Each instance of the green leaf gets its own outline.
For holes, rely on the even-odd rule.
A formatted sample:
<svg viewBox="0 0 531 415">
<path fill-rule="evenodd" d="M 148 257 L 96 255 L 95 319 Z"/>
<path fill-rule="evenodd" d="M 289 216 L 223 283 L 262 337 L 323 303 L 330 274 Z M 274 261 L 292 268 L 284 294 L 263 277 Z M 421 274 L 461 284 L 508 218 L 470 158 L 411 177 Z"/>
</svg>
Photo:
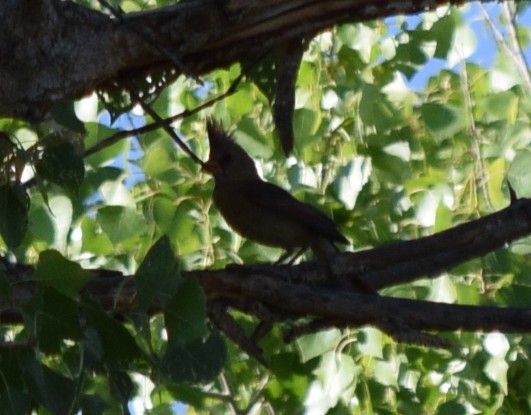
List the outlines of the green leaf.
<svg viewBox="0 0 531 415">
<path fill-rule="evenodd" d="M 241 117 L 246 116 L 253 111 L 255 104 L 253 100 L 254 98 L 248 88 L 244 89 L 245 88 L 240 87 L 238 91 L 234 94 L 230 96 L 225 100 L 225 104 L 232 118 L 237 119 Z"/>
<path fill-rule="evenodd" d="M 184 346 L 177 343 L 169 344 L 161 365 L 161 373 L 174 382 L 181 383 L 207 383 L 212 381 L 220 372 L 225 362 L 227 353 L 225 343 L 220 335 L 216 332 L 210 334 L 206 340 L 198 339 Z"/>
<path fill-rule="evenodd" d="M 163 388 L 158 388 L 154 391 L 157 397 L 153 396 L 154 399 L 158 399 L 160 403 L 173 403 L 176 401 L 188 404 L 196 409 L 204 408 L 205 402 L 208 402 L 208 397 L 200 387 L 184 384 L 179 384 L 167 383 L 167 391 L 161 389 Z"/>
<path fill-rule="evenodd" d="M 4 388 L 11 388 L 13 391 L 24 390 L 25 386 L 22 370 L 25 365 L 34 359 L 33 351 L 27 348 L 3 347 L 0 350 L 0 372 L 3 378 L 3 382 L 0 386 L 0 397 L 2 397 L 4 392 Z"/>
<path fill-rule="evenodd" d="M 447 64 L 450 68 L 467 58 L 471 56 L 476 49 L 477 45 L 477 41 L 476 36 L 469 26 L 469 25 L 463 22 L 461 17 L 459 16 L 459 22 L 457 23 L 452 41 L 452 46 L 447 55 Z M 455 11 L 453 14 L 456 15 Z"/>
<path fill-rule="evenodd" d="M 358 88 L 360 81 L 358 73 L 359 72 L 359 68 L 365 66 L 365 64 L 362 60 L 359 52 L 350 48 L 346 46 L 342 46 L 337 54 L 337 58 L 341 64 L 342 68 L 346 73 L 346 77 L 343 81 L 345 87 L 354 88 Z"/>
<path fill-rule="evenodd" d="M 175 201 L 169 198 L 156 196 L 153 200 L 153 217 L 159 231 L 164 234 L 169 230 L 176 213 L 176 205 Z"/>
<path fill-rule="evenodd" d="M 395 120 L 395 111 L 392 105 L 388 101 L 380 89 L 373 85 L 365 83 L 362 88 L 362 94 L 359 106 L 360 110 L 359 113 L 361 118 L 366 125 L 374 126 L 378 132 L 383 132 L 388 130 Z"/>
<path fill-rule="evenodd" d="M 55 248 L 62 252 L 66 251 L 70 233 L 72 229 L 71 227 L 72 223 L 73 210 L 72 199 L 60 194 L 50 198 L 48 207 L 50 210 L 50 214 L 52 217 L 52 221 L 54 228 L 54 240 L 51 247 Z"/>
<path fill-rule="evenodd" d="M 464 111 L 452 105 L 445 105 L 437 103 L 426 103 L 421 106 L 421 112 L 422 118 L 428 130 L 439 143 L 444 139 L 449 138 L 466 128 L 466 121 Z"/>
<path fill-rule="evenodd" d="M 105 401 L 102 396 L 89 394 L 82 396 L 80 405 L 81 413 L 84 415 L 100 415 L 104 413 L 105 409 L 108 409 L 109 405 Z"/>
<path fill-rule="evenodd" d="M 17 184 L 5 184 L 0 186 L 0 233 L 8 248 L 13 249 L 20 245 L 26 233 L 28 224 L 28 211 L 29 205 L 27 196 L 21 185 Z"/>
<path fill-rule="evenodd" d="M 52 245 L 56 239 L 56 234 L 53 215 L 50 211 L 49 207 L 42 205 L 37 205 L 33 204 L 30 209 L 29 214 L 29 220 L 31 224 L 30 232 L 33 238 L 39 241 L 43 241 L 49 245 Z"/>
<path fill-rule="evenodd" d="M 97 332 L 102 354 L 101 358 L 109 364 L 128 367 L 135 360 L 143 357 L 143 354 L 133 337 L 125 327 L 119 322 L 105 313 L 98 305 L 88 300 L 84 300 L 81 307 L 87 319 L 87 323 Z"/>
<path fill-rule="evenodd" d="M 337 37 L 346 46 L 358 52 L 364 63 L 369 63 L 371 59 L 372 49 L 375 44 L 375 42 L 379 35 L 378 31 L 361 22 L 356 24 L 345 24 L 340 26 L 337 30 Z"/>
<path fill-rule="evenodd" d="M 438 409 L 436 413 L 436 415 L 464 415 L 468 413 L 467 409 L 464 406 L 464 405 L 456 400 L 452 400 L 442 404 Z"/>
<path fill-rule="evenodd" d="M 181 345 L 185 345 L 202 338 L 207 334 L 206 321 L 206 299 L 203 290 L 196 280 L 192 278 L 187 278 L 182 281 L 176 294 L 167 305 L 164 310 L 166 325 L 170 344 L 177 343 Z"/>
<path fill-rule="evenodd" d="M 352 161 L 348 162 L 345 166 L 341 167 L 338 173 L 334 184 L 334 188 L 338 198 L 349 209 L 353 209 L 356 203 L 356 200 L 363 187 L 368 181 L 372 172 L 371 157 L 355 156 Z"/>
<path fill-rule="evenodd" d="M 515 123 L 518 116 L 519 102 L 519 97 L 512 91 L 506 91 L 502 92 L 489 94 L 485 99 L 484 105 L 486 110 L 497 118 L 506 119 L 511 123 Z"/>
<path fill-rule="evenodd" d="M 502 289 L 497 292 L 497 301 L 500 303 L 505 304 L 516 307 L 531 307 L 531 300 L 530 302 L 531 295 L 531 287 L 526 285 L 518 284 L 517 285 L 508 287 Z"/>
<path fill-rule="evenodd" d="M 370 356 L 381 359 L 383 355 L 383 337 L 382 332 L 374 328 L 370 327 L 367 327 L 360 330 L 358 337 L 358 347 L 360 351 L 363 355 Z"/>
<path fill-rule="evenodd" d="M 275 375 L 274 383 L 268 385 L 267 393 L 269 399 L 274 400 L 283 401 L 289 399 L 293 401 L 300 402 L 304 397 L 310 380 L 307 374 L 310 368 L 315 369 L 315 361 L 309 364 L 302 364 L 297 353 L 290 352 L 281 352 L 270 357 L 272 371 Z"/>
<path fill-rule="evenodd" d="M 194 211 L 196 208 L 191 201 L 184 201 L 177 206 L 170 228 L 166 232 L 176 246 L 180 255 L 187 255 L 195 253 L 201 249 L 202 243 L 198 234 L 198 221 L 190 212 Z"/>
<path fill-rule="evenodd" d="M 396 49 L 396 60 L 403 65 L 397 65 L 405 75 L 410 79 L 420 66 L 426 62 L 432 54 L 435 47 L 434 42 L 426 31 L 422 30 L 411 30 L 407 32 L 409 37 L 409 41 L 405 43 L 400 43 Z"/>
<path fill-rule="evenodd" d="M 91 273 L 81 268 L 79 264 L 68 260 L 55 250 L 48 250 L 42 252 L 39 257 L 34 279 L 40 284 L 47 287 L 53 288 L 67 297 L 72 297 L 77 294 L 82 287 L 91 279 Z"/>
<path fill-rule="evenodd" d="M 75 408 L 74 404 L 76 400 L 76 383 L 75 381 L 57 373 L 46 366 L 36 361 L 26 361 L 22 368 L 27 387 L 34 401 L 46 408 L 52 415 L 59 415 L 71 413 Z"/>
<path fill-rule="evenodd" d="M 305 147 L 309 146 L 321 140 L 321 138 L 316 134 L 321 120 L 320 115 L 314 111 L 306 108 L 294 110 L 293 127 L 295 139 L 295 144 L 298 152 L 301 153 Z"/>
<path fill-rule="evenodd" d="M 495 159 L 486 164 L 485 168 L 489 178 L 487 185 L 488 193 L 490 200 L 495 209 L 500 209 L 506 205 L 507 195 L 507 189 L 502 189 L 506 180 L 507 169 L 506 164 L 507 166 L 506 158 L 499 158 Z"/>
<path fill-rule="evenodd" d="M 0 394 L 0 408 L 2 408 L 2 415 L 15 415 L 26 414 L 31 413 L 30 410 L 32 403 L 32 397 L 25 391 L 20 390 L 7 387 Z"/>
<path fill-rule="evenodd" d="M 439 203 L 436 210 L 435 215 L 435 220 L 433 228 L 434 232 L 439 232 L 443 231 L 452 227 L 453 211 L 444 204 L 443 203 Z"/>
<path fill-rule="evenodd" d="M 78 341 L 82 339 L 82 332 L 80 324 L 80 317 L 77 303 L 53 289 L 45 289 L 41 295 L 36 297 L 28 307 L 25 307 L 24 314 L 30 319 L 31 327 L 35 327 L 39 348 L 43 353 L 59 353 L 65 340 L 71 340 Z"/>
<path fill-rule="evenodd" d="M 114 251 L 111 241 L 106 234 L 101 232 L 94 219 L 86 216 L 81 220 L 82 240 L 82 248 L 84 252 L 90 252 L 99 255 L 111 255 Z"/>
<path fill-rule="evenodd" d="M 88 171 L 82 185 L 79 194 L 80 198 L 88 198 L 93 196 L 100 188 L 104 183 L 109 182 L 119 182 L 122 176 L 126 175 L 123 170 L 115 167 L 103 167 L 99 168 L 95 171 L 92 170 Z"/>
<path fill-rule="evenodd" d="M 316 357 L 324 354 L 335 349 L 340 341 L 341 337 L 341 333 L 337 328 L 313 334 L 306 335 L 297 339 L 297 344 L 300 350 L 302 361 L 304 363 Z"/>
<path fill-rule="evenodd" d="M 342 397 L 348 399 L 349 389 L 351 389 L 359 372 L 361 371 L 360 367 L 355 365 L 351 356 L 333 351 L 324 355 L 316 372 L 319 381 L 313 391 L 311 399 L 306 400 L 305 404 L 309 406 L 318 405 L 323 409 L 327 410 L 336 406 L 339 401 Z"/>
<path fill-rule="evenodd" d="M 131 238 L 139 236 L 147 231 L 147 227 L 146 222 L 142 215 L 141 215 L 131 208 L 119 206 L 106 206 L 98 210 L 96 220 L 114 245 L 116 245 Z"/>
<path fill-rule="evenodd" d="M 455 29 L 456 23 L 454 16 L 450 15 L 446 15 L 441 18 L 434 23 L 430 30 L 430 34 L 434 36 L 437 42 L 437 46 L 434 55 L 435 58 L 445 59 L 450 50 Z"/>
<path fill-rule="evenodd" d="M 501 50 L 496 56 L 494 66 L 490 68 L 488 73 L 490 78 L 491 88 L 494 91 L 500 91 L 507 90 L 522 83 L 522 76 L 519 69 L 519 65 L 515 65 L 513 60 L 511 54 L 504 50 Z"/>
<path fill-rule="evenodd" d="M 527 198 L 531 197 L 531 169 L 529 168 L 531 164 L 531 151 L 527 150 L 521 150 L 516 156 L 509 167 L 507 174 L 507 179 L 519 198 L 527 197 Z"/>
<path fill-rule="evenodd" d="M 243 117 L 238 124 L 237 129 L 237 141 L 251 156 L 266 159 L 271 158 L 273 154 L 273 148 L 272 143 L 266 136 L 262 130 L 258 127 L 253 119 L 249 117 Z"/>
<path fill-rule="evenodd" d="M 121 139 L 102 148 L 98 151 L 85 158 L 87 164 L 94 168 L 100 167 L 102 168 L 107 163 L 128 152 L 130 147 L 130 140 L 126 139 Z M 120 130 L 110 128 L 101 124 L 93 123 L 85 123 L 88 132 L 85 141 L 85 148 L 90 151 L 91 148 L 108 139 Z"/>
<path fill-rule="evenodd" d="M 77 193 L 83 181 L 85 173 L 85 168 L 83 160 L 80 153 L 73 144 L 67 141 L 63 141 L 60 143 L 47 145 L 44 150 L 41 158 L 36 165 L 37 172 L 44 178 L 72 192 Z"/>
<path fill-rule="evenodd" d="M 81 134 L 85 134 L 85 129 L 84 124 L 76 115 L 73 101 L 69 101 L 63 100 L 56 104 L 51 108 L 50 112 L 54 120 L 59 124 L 73 131 Z"/>
<path fill-rule="evenodd" d="M 165 306 L 175 294 L 182 280 L 180 276 L 179 265 L 176 259 L 169 241 L 168 237 L 161 237 L 148 252 L 137 272 L 135 276 L 137 287 L 137 292 L 138 306 L 141 312 L 146 312 L 150 305 L 157 304 Z"/>
<path fill-rule="evenodd" d="M 108 378 L 111 391 L 112 395 L 116 397 L 118 401 L 122 403 L 122 406 L 128 405 L 135 391 L 134 385 L 131 379 L 130 375 L 123 371 L 117 370 L 111 370 L 108 374 Z"/>
<path fill-rule="evenodd" d="M 161 145 L 153 145 L 147 150 L 142 164 L 143 170 L 147 176 L 170 182 L 177 180 L 175 166 L 176 161 L 175 158 L 175 149 L 168 149 L 162 142 Z"/>
<path fill-rule="evenodd" d="M 113 207 L 118 206 L 124 206 L 129 208 L 136 212 L 133 208 L 135 205 L 135 201 L 133 196 L 130 191 L 133 189 L 127 187 L 124 183 L 122 178 L 114 181 L 106 181 L 102 184 L 98 190 L 102 197 L 105 205 Z"/>
</svg>

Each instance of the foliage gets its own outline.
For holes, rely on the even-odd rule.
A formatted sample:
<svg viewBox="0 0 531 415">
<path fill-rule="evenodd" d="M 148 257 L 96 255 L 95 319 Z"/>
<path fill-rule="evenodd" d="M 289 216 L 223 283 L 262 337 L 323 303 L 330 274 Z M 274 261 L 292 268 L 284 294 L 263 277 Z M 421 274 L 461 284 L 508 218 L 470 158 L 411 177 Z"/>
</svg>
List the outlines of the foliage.
<svg viewBox="0 0 531 415">
<path fill-rule="evenodd" d="M 272 365 L 268 371 L 225 340 L 207 321 L 205 299 L 197 282 L 179 277 L 182 269 L 220 268 L 231 262 L 273 262 L 281 252 L 242 239 L 228 228 L 211 204 L 212 183 L 161 128 L 130 139 L 106 141 L 121 129 L 137 127 L 153 121 L 133 109 L 110 126 L 102 104 L 93 96 L 75 103 L 75 113 L 67 103 L 53 111 L 54 121 L 30 126 L 14 120 L 0 120 L 2 169 L 0 192 L 0 231 L 4 248 L 17 262 L 36 264 L 37 294 L 23 309 L 24 326 L 1 326 L 5 347 L 0 347 L 0 407 L 10 414 L 27 413 L 31 407 L 39 413 L 119 414 L 131 402 L 146 404 L 149 414 L 168 414 L 179 401 L 192 413 L 226 413 L 231 408 L 254 413 L 367 414 L 425 413 L 429 414 L 522 413 L 531 411 L 528 335 L 450 333 L 445 336 L 457 346 L 450 351 L 397 344 L 375 329 L 332 330 L 305 336 L 289 346 L 281 342 L 281 327 L 277 327 L 260 343 Z M 196 154 L 205 159 L 208 151 L 204 128 L 207 114 L 234 128 L 238 141 L 258 162 L 265 177 L 333 216 L 356 250 L 433 233 L 499 209 L 508 203 L 508 180 L 520 197 L 530 196 L 530 72 L 518 63 L 519 47 L 529 52 L 531 28 L 520 20 L 527 10 L 524 3 L 515 8 L 515 20 L 506 19 L 510 3 L 491 7 L 489 15 L 480 15 L 480 9 L 443 9 L 414 18 L 344 25 L 315 37 L 305 53 L 297 81 L 295 116 L 295 156 L 285 160 L 275 137 L 268 97 L 249 78 L 242 81 L 233 95 L 216 103 L 208 110 L 179 120 L 173 125 Z M 384 294 L 437 301 L 530 307 L 529 241 L 525 239 L 486 257 L 457 267 L 437 279 L 389 289 Z M 137 275 L 139 312 L 135 321 L 119 321 L 79 291 L 89 276 L 86 268 L 112 269 Z M 193 108 L 225 92 L 240 73 L 239 64 L 204 76 L 204 87 L 181 76 L 153 101 L 154 108 L 163 118 Z M 483 51 L 468 23 L 479 15 L 485 39 L 504 36 L 491 64 L 476 60 Z M 126 12 L 144 8 L 144 1 L 122 1 Z M 255 321 L 236 312 L 238 322 L 251 331 Z M 1 293 L 4 298 L 13 294 L 2 272 Z M 154 301 L 164 308 L 152 318 L 147 314 Z M 83 152 L 98 144 L 103 149 L 85 156 Z M 417 79 L 430 70 L 425 86 Z"/>
</svg>

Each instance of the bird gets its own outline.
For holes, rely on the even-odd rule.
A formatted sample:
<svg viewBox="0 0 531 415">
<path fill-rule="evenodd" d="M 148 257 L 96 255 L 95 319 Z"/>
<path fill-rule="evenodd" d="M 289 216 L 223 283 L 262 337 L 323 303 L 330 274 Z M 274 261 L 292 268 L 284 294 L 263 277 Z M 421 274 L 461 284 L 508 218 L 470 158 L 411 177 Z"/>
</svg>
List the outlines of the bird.
<svg viewBox="0 0 531 415">
<path fill-rule="evenodd" d="M 213 203 L 230 227 L 243 237 L 265 245 L 283 248 L 286 252 L 278 259 L 277 264 L 290 258 L 288 263 L 291 264 L 307 250 L 311 249 L 317 259 L 329 263 L 339 251 L 335 243 L 348 244 L 349 242 L 339 230 L 335 222 L 316 208 L 298 200 L 285 190 L 260 178 L 254 161 L 234 139 L 233 134 L 226 131 L 222 125 L 213 119 L 208 119 L 206 124 L 210 148 L 209 157 L 201 169 L 214 177 Z"/>
</svg>

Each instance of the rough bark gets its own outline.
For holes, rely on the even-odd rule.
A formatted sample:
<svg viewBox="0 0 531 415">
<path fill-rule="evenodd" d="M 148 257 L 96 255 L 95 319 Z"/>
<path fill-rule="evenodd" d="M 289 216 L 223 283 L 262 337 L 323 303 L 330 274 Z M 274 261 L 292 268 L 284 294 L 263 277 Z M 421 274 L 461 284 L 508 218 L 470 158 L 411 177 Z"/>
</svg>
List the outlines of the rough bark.
<svg viewBox="0 0 531 415">
<path fill-rule="evenodd" d="M 319 322 L 317 329 L 328 326 L 357 326 L 369 324 L 385 328 L 391 320 L 393 329 L 405 323 L 408 329 L 445 331 L 462 330 L 483 331 L 500 330 L 508 332 L 531 332 L 531 310 L 522 308 L 505 308 L 446 304 L 386 297 L 360 291 L 352 281 L 362 281 L 372 288 L 380 289 L 423 277 L 436 277 L 445 269 L 499 248 L 518 238 L 531 234 L 531 199 L 520 199 L 501 211 L 438 234 L 413 241 L 401 242 L 356 253 L 342 253 L 337 259 L 337 265 L 332 269 L 322 264 L 311 262 L 296 266 L 258 265 L 232 266 L 223 270 L 210 270 L 187 272 L 182 275 L 187 278 L 197 278 L 203 288 L 212 309 L 236 308 L 273 322 L 286 320 L 295 321 L 310 317 Z M 82 295 L 88 295 L 106 309 L 126 318 L 132 317 L 138 312 L 134 277 L 107 270 L 94 270 L 92 279 L 84 289 Z M 0 297 L 0 320 L 5 323 L 17 323 L 22 321 L 21 309 L 33 298 L 36 288 L 32 279 L 33 267 L 25 265 L 11 265 L 4 260 L 4 273 L 11 287 L 11 297 Z M 150 312 L 155 313 L 160 310 L 155 303 Z"/>
<path fill-rule="evenodd" d="M 339 23 L 371 20 L 398 14 L 411 14 L 433 9 L 443 4 L 463 4 L 464 0 L 406 0 L 402 1 L 376 0 L 273 0 L 251 1 L 232 0 L 225 2 L 210 0 L 187 1 L 160 9 L 130 14 L 117 18 L 89 9 L 68 1 L 52 0 L 4 0 L 0 7 L 0 115 L 35 120 L 42 118 L 52 105 L 64 99 L 79 97 L 120 78 L 127 78 L 135 74 L 173 67 L 175 72 L 194 76 L 241 61 L 247 61 L 292 38 L 310 38 L 319 32 Z"/>
</svg>

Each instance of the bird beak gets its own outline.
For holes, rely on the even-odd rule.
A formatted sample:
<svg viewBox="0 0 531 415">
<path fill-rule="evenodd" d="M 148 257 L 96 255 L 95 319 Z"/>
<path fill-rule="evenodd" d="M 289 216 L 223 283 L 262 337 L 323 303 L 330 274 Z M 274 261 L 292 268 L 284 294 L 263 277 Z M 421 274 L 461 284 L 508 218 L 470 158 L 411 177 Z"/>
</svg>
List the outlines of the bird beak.
<svg viewBox="0 0 531 415">
<path fill-rule="evenodd" d="M 203 172 L 214 175 L 218 175 L 222 173 L 222 169 L 220 165 L 216 161 L 210 160 L 208 160 L 208 161 L 204 163 L 201 169 Z"/>
</svg>

